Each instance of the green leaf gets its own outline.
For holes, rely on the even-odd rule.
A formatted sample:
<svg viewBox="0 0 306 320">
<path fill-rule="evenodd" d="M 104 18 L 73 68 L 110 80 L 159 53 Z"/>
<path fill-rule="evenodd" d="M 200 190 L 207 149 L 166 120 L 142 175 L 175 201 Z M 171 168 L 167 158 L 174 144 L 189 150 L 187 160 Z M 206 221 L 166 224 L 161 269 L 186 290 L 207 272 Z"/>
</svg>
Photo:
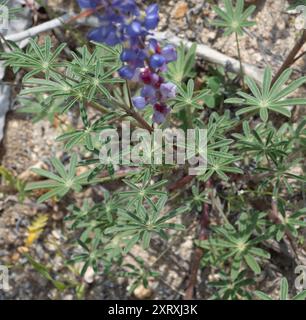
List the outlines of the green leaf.
<svg viewBox="0 0 306 320">
<path fill-rule="evenodd" d="M 255 274 L 259 274 L 261 273 L 261 269 L 259 265 L 252 255 L 248 254 L 244 256 L 244 258 L 249 267 L 253 270 Z"/>
<path fill-rule="evenodd" d="M 234 7 L 231 0 L 224 0 L 225 10 L 221 10 L 218 6 L 212 6 L 218 17 L 219 18 L 211 22 L 213 23 L 211 24 L 225 28 L 225 35 L 228 36 L 234 33 L 241 35 L 244 33 L 244 27 L 253 26 L 255 22 L 248 21 L 248 19 L 256 8 L 255 6 L 250 6 L 244 11 L 244 0 L 238 0 L 236 3 L 236 7 Z"/>
<path fill-rule="evenodd" d="M 293 81 L 288 85 L 284 87 L 285 82 L 289 79 L 292 71 L 289 69 L 285 70 L 280 76 L 278 80 L 272 86 L 272 70 L 268 67 L 266 67 L 264 75 L 263 83 L 260 88 L 259 88 L 253 79 L 246 77 L 246 83 L 252 92 L 252 96 L 243 92 L 238 92 L 238 95 L 245 99 L 239 99 L 235 101 L 235 98 L 229 99 L 229 103 L 243 104 L 245 106 L 236 112 L 236 116 L 251 112 L 259 111 L 260 117 L 263 122 L 267 122 L 269 117 L 269 110 L 283 115 L 287 117 L 291 117 L 291 113 L 286 107 L 297 104 L 306 105 L 306 99 L 302 98 L 295 98 L 283 99 L 292 93 L 306 82 L 306 76 Z"/>
<path fill-rule="evenodd" d="M 306 300 L 306 290 L 305 290 L 301 292 L 292 298 L 292 300 Z"/>
<path fill-rule="evenodd" d="M 259 297 L 260 299 L 265 300 L 273 300 L 270 296 L 260 291 L 255 291 L 255 293 L 254 291 L 255 295 Z"/>
<path fill-rule="evenodd" d="M 280 300 L 287 300 L 288 298 L 288 282 L 286 278 L 282 278 L 281 280 L 280 289 Z"/>
<path fill-rule="evenodd" d="M 267 108 L 261 108 L 260 111 L 260 117 L 263 122 L 267 122 L 268 120 L 268 112 Z"/>
<path fill-rule="evenodd" d="M 68 170 L 66 170 L 63 164 L 56 158 L 52 158 L 51 161 L 54 167 L 58 171 L 59 175 L 52 173 L 42 169 L 33 169 L 33 171 L 42 176 L 49 178 L 49 180 L 30 183 L 26 184 L 25 190 L 29 191 L 33 190 L 42 189 L 47 189 L 51 190 L 39 197 L 38 202 L 43 202 L 55 196 L 62 197 L 66 195 L 71 189 L 78 191 L 81 189 L 81 185 L 86 184 L 87 178 L 91 171 L 88 171 L 76 177 L 77 158 L 77 154 L 72 154 L 71 161 Z"/>
</svg>

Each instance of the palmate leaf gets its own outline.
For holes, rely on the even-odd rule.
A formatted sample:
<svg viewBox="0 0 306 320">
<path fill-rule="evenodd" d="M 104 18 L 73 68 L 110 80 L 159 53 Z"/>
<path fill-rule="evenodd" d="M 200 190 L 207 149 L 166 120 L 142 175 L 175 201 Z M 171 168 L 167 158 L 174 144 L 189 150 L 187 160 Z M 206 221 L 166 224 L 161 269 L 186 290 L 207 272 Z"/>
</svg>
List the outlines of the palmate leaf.
<svg viewBox="0 0 306 320">
<path fill-rule="evenodd" d="M 78 48 L 76 53 L 72 51 L 71 53 L 74 58 L 71 63 L 67 63 L 67 66 L 70 72 L 78 78 L 82 75 L 92 74 L 96 74 L 97 70 L 99 70 L 101 66 L 113 68 L 116 66 L 120 67 L 121 66 L 120 56 L 121 50 L 114 48 L 108 47 L 101 43 L 94 43 L 95 47 L 92 53 L 91 53 L 85 44 L 82 48 Z M 97 68 L 98 63 L 101 65 Z"/>
<path fill-rule="evenodd" d="M 118 210 L 118 219 L 116 225 L 105 230 L 105 234 L 113 234 L 119 237 L 125 238 L 126 237 L 130 238 L 126 248 L 125 249 L 125 253 L 129 250 L 139 241 L 141 242 L 144 249 L 148 248 L 153 234 L 159 234 L 162 238 L 167 239 L 165 231 L 170 229 L 179 230 L 184 230 L 185 228 L 183 225 L 174 223 L 167 222 L 177 216 L 182 214 L 188 210 L 188 207 L 181 207 L 170 212 L 162 216 L 162 212 L 164 211 L 164 207 L 167 200 L 167 196 L 161 196 L 155 205 L 148 209 L 140 205 L 133 210 L 120 208 Z"/>
<path fill-rule="evenodd" d="M 263 128 L 258 127 L 260 128 L 256 128 L 249 133 L 247 137 L 243 137 L 239 142 L 238 140 L 238 145 L 242 150 L 251 154 L 255 156 L 257 160 L 261 159 L 264 156 L 271 159 L 275 163 L 277 163 L 277 160 L 288 155 L 287 147 L 289 142 L 287 141 L 279 141 L 276 132 L 273 127 L 265 130 L 260 130 Z"/>
<path fill-rule="evenodd" d="M 182 109 L 187 108 L 198 109 L 202 110 L 203 109 L 204 99 L 206 95 L 207 95 L 209 91 L 207 90 L 202 90 L 198 92 L 194 92 L 194 82 L 191 78 L 185 86 L 185 84 L 177 85 L 178 91 L 178 95 L 174 98 L 172 102 L 174 106 L 173 110 L 176 112 L 181 110 Z"/>
<path fill-rule="evenodd" d="M 72 107 L 77 103 L 83 102 L 86 97 L 86 93 L 80 88 L 78 84 L 70 79 L 65 79 L 62 77 L 52 73 L 52 77 L 48 80 L 32 78 L 27 80 L 26 83 L 29 85 L 33 85 L 33 87 L 30 87 L 21 91 L 20 95 L 32 95 L 49 93 L 49 105 L 51 105 L 54 98 L 63 98 L 64 101 L 61 107 L 61 111 L 62 113 L 66 111 Z"/>
<path fill-rule="evenodd" d="M 253 79 L 246 77 L 246 83 L 251 91 L 252 95 L 242 92 L 238 92 L 238 94 L 241 98 L 226 99 L 225 103 L 240 104 L 247 106 L 236 112 L 236 116 L 251 112 L 258 112 L 262 121 L 267 122 L 269 115 L 269 111 L 279 113 L 287 117 L 291 117 L 291 113 L 287 107 L 298 104 L 301 105 L 306 105 L 306 98 L 285 98 L 292 93 L 306 82 L 306 76 L 293 81 L 288 86 L 284 86 L 290 77 L 293 69 L 286 69 L 272 86 L 272 71 L 270 67 L 265 68 L 263 83 L 259 88 Z"/>
<path fill-rule="evenodd" d="M 53 173 L 42 169 L 32 169 L 32 171 L 41 176 L 48 178 L 48 180 L 36 182 L 28 183 L 26 186 L 26 190 L 30 191 L 32 190 L 47 189 L 51 190 L 39 197 L 38 202 L 43 202 L 55 196 L 62 197 L 68 193 L 72 189 L 76 191 L 80 191 L 83 185 L 87 183 L 87 177 L 90 172 L 90 170 L 76 177 L 77 158 L 77 154 L 72 154 L 71 160 L 69 168 L 67 170 L 64 166 L 57 158 L 52 158 L 51 161 L 58 174 Z"/>
<path fill-rule="evenodd" d="M 203 209 L 203 204 L 206 203 L 210 203 L 210 201 L 208 198 L 207 192 L 205 191 L 200 192 L 199 183 L 197 185 L 193 185 L 191 191 L 192 189 L 192 196 L 189 203 L 188 204 L 192 210 L 192 208 L 194 208 L 199 212 L 201 212 Z"/>
<path fill-rule="evenodd" d="M 134 206 L 139 207 L 145 202 L 146 202 L 153 207 L 155 207 L 155 203 L 152 200 L 153 197 L 158 197 L 165 196 L 166 192 L 162 191 L 158 191 L 167 183 L 167 180 L 162 180 L 157 182 L 152 185 L 150 185 L 151 178 L 151 174 L 148 170 L 148 174 L 144 175 L 142 179 L 141 183 L 135 183 L 131 181 L 124 180 L 124 182 L 130 189 L 126 191 L 119 192 L 119 197 L 122 199 L 129 199 L 128 207 L 129 209 Z"/>
<path fill-rule="evenodd" d="M 100 61 L 98 61 L 95 66 L 94 74 L 89 72 L 83 75 L 81 83 L 79 84 L 79 88 L 80 88 L 87 92 L 86 97 L 87 100 L 90 101 L 98 94 L 100 94 L 108 99 L 112 98 L 106 86 L 112 84 L 121 83 L 125 82 L 122 79 L 114 77 L 114 74 L 119 68 L 118 64 L 106 70 L 102 65 Z"/>
<path fill-rule="evenodd" d="M 32 114 L 31 115 L 32 122 L 36 123 L 45 118 L 52 123 L 54 123 L 56 115 L 60 113 L 64 99 L 60 98 L 56 99 L 52 99 L 52 103 L 50 105 L 47 97 L 42 94 L 38 94 L 34 96 L 29 96 L 18 99 L 22 107 L 16 110 L 17 114 L 18 113 Z"/>
<path fill-rule="evenodd" d="M 286 232 L 286 230 L 290 232 L 291 233 L 293 237 L 298 237 L 299 233 L 298 234 L 298 229 L 301 227 L 306 227 L 306 219 L 305 221 L 306 213 L 306 208 L 299 210 L 294 213 L 290 215 L 284 210 L 285 209 L 281 207 L 279 208 L 282 215 L 281 219 L 278 224 L 273 226 L 275 231 L 274 232 L 276 235 L 276 240 L 279 241 L 283 238 Z"/>
<path fill-rule="evenodd" d="M 248 278 L 247 273 L 245 270 L 238 274 L 235 280 L 229 277 L 223 272 L 218 273 L 220 280 L 218 281 L 208 283 L 208 286 L 218 291 L 211 297 L 214 299 L 221 300 L 219 299 L 226 300 L 240 300 L 243 298 L 249 300 L 251 299 L 251 295 L 248 291 L 248 286 L 249 286 L 255 283 L 254 279 Z"/>
<path fill-rule="evenodd" d="M 238 231 L 234 226 L 227 224 L 221 227 L 213 227 L 212 229 L 214 233 L 209 240 L 201 241 L 197 242 L 199 246 L 204 248 L 207 250 L 214 250 L 217 248 L 221 249 L 219 250 L 217 258 L 223 261 L 231 260 L 231 279 L 234 281 L 238 276 L 242 269 L 242 265 L 248 266 L 255 274 L 259 274 L 261 270 L 260 264 L 258 263 L 258 259 L 269 259 L 271 254 L 256 246 L 264 240 L 269 238 L 270 234 L 266 234 L 261 236 L 253 237 L 253 233 L 256 226 L 255 221 L 251 221 L 249 219 L 241 221 L 238 225 Z"/>
<path fill-rule="evenodd" d="M 48 35 L 45 39 L 45 43 L 41 46 L 38 45 L 34 39 L 29 39 L 30 44 L 27 48 L 26 53 L 22 50 L 17 48 L 13 51 L 6 53 L 1 53 L 1 57 L 2 57 L 6 60 L 5 64 L 8 65 L 13 66 L 17 72 L 17 68 L 23 68 L 32 69 L 29 73 L 24 76 L 23 81 L 27 80 L 37 74 L 42 73 L 46 75 L 46 78 L 49 78 L 50 74 L 54 72 L 54 70 L 63 65 L 57 61 L 60 54 L 66 45 L 67 44 L 60 44 L 52 53 L 52 44 L 51 39 Z"/>
<path fill-rule="evenodd" d="M 271 173 L 263 181 L 262 183 L 269 182 L 273 188 L 273 195 L 278 198 L 278 194 L 281 188 L 284 187 L 288 190 L 289 194 L 292 194 L 294 186 L 290 180 L 294 180 L 297 182 L 306 183 L 306 175 L 296 175 L 291 173 L 293 168 L 299 165 L 302 159 L 298 158 L 298 159 L 293 160 L 288 163 L 284 160 L 280 161 L 275 164 L 275 169 L 270 167 L 266 168 L 262 167 L 257 167 L 258 172 L 262 172 Z"/>
<path fill-rule="evenodd" d="M 143 260 L 139 257 L 135 257 L 135 262 L 137 262 L 137 265 L 131 264 L 128 263 L 123 265 L 122 267 L 125 271 L 119 272 L 119 276 L 122 276 L 133 280 L 132 284 L 129 287 L 129 291 L 130 293 L 134 292 L 134 290 L 142 284 L 145 288 L 148 288 L 149 282 L 149 278 L 155 277 L 159 276 L 159 273 L 155 271 L 149 270 L 147 269 Z"/>
<path fill-rule="evenodd" d="M 52 52 L 51 47 L 51 39 L 47 37 L 43 46 L 39 46 L 35 41 L 30 39 L 30 45 L 25 52 L 17 48 L 17 49 L 11 52 L 2 54 L 2 57 L 6 60 L 6 64 L 13 66 L 15 71 L 23 67 L 30 71 L 22 78 L 27 88 L 20 93 L 26 95 L 48 94 L 48 98 L 44 102 L 46 109 L 51 108 L 55 99 L 60 97 L 64 99 L 61 110 L 64 112 L 78 103 L 87 102 L 94 102 L 98 103 L 98 98 L 111 98 L 109 88 L 115 84 L 123 82 L 123 80 L 114 76 L 121 64 L 114 60 L 114 55 L 109 53 L 103 55 L 101 52 L 103 48 L 97 46 L 92 54 L 88 51 L 85 47 L 81 49 L 81 57 L 77 54 L 73 53 L 74 61 L 59 63 L 58 58 L 65 45 L 61 45 Z M 42 79 L 34 77 L 42 73 L 46 76 Z M 114 50 L 110 48 L 108 52 Z"/>
<path fill-rule="evenodd" d="M 70 228 L 74 230 L 79 229 L 82 233 L 79 239 L 84 243 L 89 243 L 96 240 L 94 238 L 100 238 L 102 243 L 102 234 L 105 229 L 113 225 L 114 218 L 117 208 L 119 204 L 117 200 L 110 197 L 110 195 L 107 191 L 103 193 L 104 198 L 102 203 L 94 204 L 90 204 L 87 198 L 83 203 L 83 206 L 80 208 L 76 206 L 69 206 L 68 208 L 71 214 L 65 217 L 65 221 L 72 221 Z"/>
<path fill-rule="evenodd" d="M 215 174 L 219 176 L 222 180 L 226 181 L 230 178 L 226 175 L 229 173 L 239 174 L 243 174 L 243 171 L 239 168 L 233 164 L 241 159 L 240 157 L 236 157 L 230 154 L 227 158 L 222 157 L 208 156 L 208 162 L 207 169 L 204 174 L 199 175 L 198 179 L 203 181 L 207 181 L 211 176 Z"/>
<path fill-rule="evenodd" d="M 233 33 L 237 33 L 239 35 L 243 35 L 244 31 L 243 28 L 252 26 L 256 23 L 248 20 L 248 19 L 254 11 L 256 7 L 253 5 L 249 6 L 244 12 L 244 0 L 236 0 L 236 7 L 233 6 L 232 0 L 223 0 L 225 10 L 220 9 L 218 6 L 213 6 L 214 10 L 218 16 L 218 18 L 211 22 L 214 26 L 225 28 L 225 35 L 227 36 Z"/>
<path fill-rule="evenodd" d="M 87 244 L 80 240 L 77 240 L 77 243 L 82 247 L 83 251 L 83 253 L 77 254 L 72 257 L 67 263 L 71 264 L 73 263 L 82 262 L 83 264 L 80 274 L 83 278 L 89 266 L 90 267 L 92 267 L 95 272 L 98 272 L 98 267 L 101 260 L 102 260 L 105 253 L 104 250 L 99 247 L 100 241 L 100 239 L 94 239 L 92 242 L 90 248 Z"/>
<path fill-rule="evenodd" d="M 81 144 L 85 144 L 87 149 L 93 151 L 94 149 L 94 144 L 92 136 L 96 135 L 104 130 L 110 129 L 113 127 L 109 125 L 108 126 L 107 122 L 112 119 L 115 115 L 111 113 L 96 120 L 92 124 L 88 119 L 87 112 L 83 103 L 81 103 L 80 106 L 81 117 L 84 125 L 83 129 L 74 130 L 63 134 L 61 136 L 57 137 L 56 141 L 67 141 L 65 148 L 69 150 L 76 145 Z"/>
</svg>

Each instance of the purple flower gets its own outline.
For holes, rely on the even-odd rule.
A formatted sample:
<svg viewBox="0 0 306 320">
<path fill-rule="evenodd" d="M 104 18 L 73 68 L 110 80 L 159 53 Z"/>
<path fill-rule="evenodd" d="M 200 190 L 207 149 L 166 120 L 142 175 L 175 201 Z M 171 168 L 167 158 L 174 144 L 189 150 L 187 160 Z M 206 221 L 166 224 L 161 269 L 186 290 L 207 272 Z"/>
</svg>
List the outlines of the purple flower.
<svg viewBox="0 0 306 320">
<path fill-rule="evenodd" d="M 132 100 L 135 107 L 140 110 L 145 108 L 147 104 L 146 99 L 144 97 L 140 96 L 136 97 L 135 96 Z"/>
<path fill-rule="evenodd" d="M 88 9 L 92 8 L 93 9 L 100 5 L 101 5 L 101 1 L 99 0 L 77 0 L 78 4 L 79 4 L 80 8 L 84 9 Z"/>
<path fill-rule="evenodd" d="M 157 69 L 162 67 L 166 62 L 165 56 L 164 58 L 163 56 L 159 54 L 155 54 L 150 57 L 150 65 L 153 69 Z"/>
<path fill-rule="evenodd" d="M 157 103 L 153 106 L 154 112 L 153 117 L 153 121 L 159 124 L 163 123 L 165 120 L 167 116 L 170 112 L 170 108 L 165 105 Z"/>
<path fill-rule="evenodd" d="M 124 66 L 120 69 L 119 70 L 119 75 L 124 79 L 130 80 L 134 77 L 135 73 L 135 70 L 134 70 L 128 66 Z"/>
<path fill-rule="evenodd" d="M 145 98 L 147 102 L 151 103 L 152 104 L 156 102 L 157 95 L 156 90 L 153 86 L 149 85 L 145 85 L 142 89 L 141 92 L 141 96 Z"/>
<path fill-rule="evenodd" d="M 135 2 L 135 0 L 113 0 L 112 3 L 113 6 L 116 7 L 126 14 L 130 14 L 139 15 L 139 10 L 137 5 Z"/>
<path fill-rule="evenodd" d="M 134 50 L 130 49 L 124 49 L 121 54 L 121 61 L 126 62 L 130 62 L 135 60 L 137 56 Z"/>
<path fill-rule="evenodd" d="M 93 41 L 100 42 L 102 38 L 104 43 L 110 46 L 114 46 L 122 42 L 120 37 L 118 37 L 117 30 L 112 26 L 101 26 L 101 27 L 94 29 L 88 34 L 88 38 Z"/>
<path fill-rule="evenodd" d="M 145 27 L 149 30 L 155 29 L 157 26 L 159 22 L 159 8 L 157 4 L 151 4 L 146 10 Z"/>
<path fill-rule="evenodd" d="M 127 28 L 127 34 L 131 36 L 132 37 L 136 37 L 140 35 L 144 32 L 142 25 L 139 21 L 133 21 Z"/>
<path fill-rule="evenodd" d="M 164 101 L 175 97 L 176 95 L 177 86 L 172 83 L 168 82 L 169 83 L 165 83 L 161 84 L 160 89 L 161 94 Z"/>
<path fill-rule="evenodd" d="M 177 52 L 174 46 L 172 45 L 167 45 L 162 49 L 161 53 L 164 57 L 166 59 L 167 63 L 178 60 L 177 59 Z"/>
<path fill-rule="evenodd" d="M 147 7 L 144 15 L 140 14 L 139 8 L 135 0 L 77 0 L 82 9 L 97 9 L 94 14 L 99 18 L 100 26 L 90 31 L 87 37 L 97 42 L 102 42 L 110 46 L 114 46 L 118 44 L 123 44 L 124 49 L 121 54 L 120 58 L 124 65 L 118 71 L 120 76 L 124 79 L 137 82 L 141 85 L 140 96 L 133 97 L 133 104 L 135 108 L 141 110 L 150 104 L 154 110 L 153 120 L 157 123 L 162 123 L 170 112 L 170 108 L 166 104 L 168 99 L 175 97 L 176 91 L 176 86 L 169 82 L 166 83 L 162 73 L 167 70 L 167 63 L 177 60 L 177 54 L 174 46 L 168 45 L 162 48 L 156 39 L 147 39 L 148 34 L 157 27 L 159 20 L 159 8 L 157 4 L 152 4 Z"/>
<path fill-rule="evenodd" d="M 148 55 L 152 55 L 160 51 L 160 48 L 157 40 L 155 39 L 151 39 L 148 41 L 147 52 Z"/>
</svg>

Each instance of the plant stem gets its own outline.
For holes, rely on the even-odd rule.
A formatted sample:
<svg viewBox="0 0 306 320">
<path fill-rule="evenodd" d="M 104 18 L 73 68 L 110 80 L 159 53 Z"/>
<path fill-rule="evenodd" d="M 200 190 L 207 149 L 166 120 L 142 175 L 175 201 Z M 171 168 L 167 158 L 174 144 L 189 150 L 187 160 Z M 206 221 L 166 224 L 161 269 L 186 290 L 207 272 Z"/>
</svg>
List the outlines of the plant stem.
<svg viewBox="0 0 306 320">
<path fill-rule="evenodd" d="M 126 114 L 134 118 L 142 127 L 143 128 L 147 130 L 151 133 L 155 130 L 144 120 L 144 119 L 139 113 L 134 110 L 133 106 L 130 106 L 128 107 L 118 101 L 114 99 L 113 98 L 114 103 L 115 103 L 126 112 Z"/>
<path fill-rule="evenodd" d="M 114 176 L 110 176 L 108 172 L 104 172 L 101 176 L 90 181 L 86 184 L 92 185 L 91 184 L 101 183 L 114 182 L 112 181 L 123 179 L 128 175 L 132 173 L 138 173 L 142 170 L 137 169 L 133 170 L 135 169 L 129 170 L 131 169 L 122 169 L 124 170 L 117 171 L 115 175 Z"/>
<path fill-rule="evenodd" d="M 168 187 L 169 191 L 171 192 L 177 189 L 183 189 L 183 187 L 190 183 L 194 178 L 194 176 L 188 175 L 186 176 L 185 176 L 179 180 L 175 182 Z"/>
<path fill-rule="evenodd" d="M 190 271 L 190 275 L 186 291 L 183 300 L 191 300 L 193 299 L 194 291 L 197 281 L 197 274 L 200 267 L 201 260 L 204 253 L 203 249 L 199 247 L 197 247 L 194 254 L 194 258 L 191 267 Z M 210 207 L 208 203 L 204 203 L 202 213 L 200 219 L 200 228 L 199 233 L 198 240 L 202 241 L 208 239 L 208 229 L 210 222 L 209 214 L 210 210 Z M 211 188 L 211 182 L 212 181 L 208 180 L 205 185 L 206 190 Z M 211 191 L 208 192 L 211 193 Z"/>
<path fill-rule="evenodd" d="M 128 86 L 129 98 L 129 102 L 130 106 L 128 107 L 118 101 L 114 98 L 111 98 L 111 101 L 109 102 L 106 100 L 104 100 L 104 104 L 107 105 L 114 106 L 114 105 L 119 107 L 125 111 L 127 115 L 128 115 L 134 118 L 142 127 L 143 128 L 147 130 L 151 133 L 153 132 L 153 128 L 144 120 L 140 114 L 135 111 L 133 107 L 129 89 L 129 87 Z M 109 109 L 95 102 L 91 101 L 90 104 L 91 106 L 100 111 L 103 113 L 109 113 L 110 111 Z M 66 78 L 72 81 L 76 82 L 76 80 L 66 75 L 65 76 Z M 62 76 L 63 76 L 58 70 L 54 69 L 51 70 Z"/>
<path fill-rule="evenodd" d="M 133 108 L 133 104 L 132 100 L 131 91 L 129 85 L 129 83 L 126 79 L 126 83 L 128 96 L 130 107 L 131 110 Z"/>
<path fill-rule="evenodd" d="M 187 105 L 185 109 L 186 119 L 187 129 L 192 129 L 193 127 L 193 120 L 192 122 L 193 113 L 191 111 L 191 106 Z"/>
<path fill-rule="evenodd" d="M 296 56 L 306 41 L 306 30 L 303 30 L 303 32 L 301 38 L 297 41 L 295 45 L 292 49 L 280 68 L 274 77 L 272 81 L 272 84 L 274 84 L 283 72 L 284 71 L 288 68 L 295 62 L 299 59 L 295 59 Z M 299 57 L 300 58 L 302 55 L 299 56 Z"/>
<path fill-rule="evenodd" d="M 240 76 L 241 76 L 243 88 L 245 86 L 244 83 L 244 75 L 242 63 L 241 54 L 239 43 L 239 40 L 237 32 L 235 32 L 235 36 L 237 48 L 239 62 L 240 64 Z"/>
<path fill-rule="evenodd" d="M 92 101 L 92 103 L 91 101 L 88 105 L 93 108 L 101 112 L 102 113 L 110 113 L 110 109 L 107 108 L 97 103 Z"/>
</svg>

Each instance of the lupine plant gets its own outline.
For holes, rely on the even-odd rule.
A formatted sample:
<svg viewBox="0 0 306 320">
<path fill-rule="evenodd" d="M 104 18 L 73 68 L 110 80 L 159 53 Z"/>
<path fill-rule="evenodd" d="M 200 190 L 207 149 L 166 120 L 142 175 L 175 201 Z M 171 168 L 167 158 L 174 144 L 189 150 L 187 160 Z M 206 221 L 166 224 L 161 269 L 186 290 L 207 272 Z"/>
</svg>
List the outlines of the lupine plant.
<svg viewBox="0 0 306 320">
<path fill-rule="evenodd" d="M 98 274 L 133 278 L 130 288 L 131 293 L 140 283 L 148 287 L 150 279 L 159 277 L 158 269 L 133 254 L 135 248 L 149 251 L 156 238 L 166 244 L 172 237 L 183 236 L 192 223 L 198 221 L 193 231 L 201 268 L 206 268 L 217 277 L 217 281 L 209 281 L 206 292 L 214 299 L 268 299 L 255 279 L 267 270 L 273 257 L 291 259 L 295 264 L 299 263 L 299 247 L 304 241 L 302 230 L 306 227 L 305 188 L 306 119 L 301 117 L 295 122 L 290 111 L 294 105 L 306 106 L 306 98 L 300 98 L 298 90 L 306 81 L 305 77 L 297 78 L 292 69 L 285 70 L 277 79 L 273 79 L 273 71 L 268 65 L 265 69 L 262 84 L 240 73 L 247 86 L 240 87 L 229 72 L 219 67 L 210 66 L 201 80 L 196 67 L 196 44 L 187 50 L 183 45 L 158 42 L 153 36 L 159 22 L 159 8 L 156 3 L 141 7 L 133 0 L 77 0 L 80 8 L 96 16 L 100 25 L 87 33 L 88 44 L 71 52 L 68 58 L 64 52 L 65 44 L 54 47 L 50 37 L 46 36 L 43 43 L 32 38 L 24 51 L 10 42 L 0 58 L 16 72 L 24 69 L 23 86 L 20 102 L 24 107 L 21 111 L 33 114 L 36 122 L 46 117 L 50 120 L 68 113 L 79 116 L 82 127 L 64 126 L 56 141 L 63 147 L 64 156 L 51 159 L 49 169 L 33 169 L 41 180 L 28 183 L 25 190 L 38 198 L 39 202 L 63 202 L 67 208 L 66 223 L 75 235 L 75 253 L 70 257 L 69 264 L 81 263 L 82 277 L 90 267 Z M 132 129 L 145 129 L 151 134 L 159 128 L 181 129 L 186 135 L 191 128 L 198 134 L 202 129 L 207 132 L 206 143 L 198 145 L 197 154 L 203 149 L 207 150 L 206 167 L 196 175 L 189 175 L 187 165 L 140 163 L 129 166 L 111 162 L 101 163 L 100 150 L 111 142 L 100 137 L 107 130 L 121 130 L 128 119 Z M 227 0 L 214 7 L 218 17 L 213 24 L 225 29 L 226 35 L 235 34 L 240 59 L 239 36 L 243 36 L 245 28 L 255 25 L 249 19 L 256 7 L 252 6 L 245 9 L 243 0 L 233 1 Z M 68 204 L 74 194 L 99 186 L 99 201 L 86 197 L 81 204 Z M 288 280 L 282 280 L 281 299 L 288 299 Z M 272 120 L 276 112 L 281 116 L 282 122 L 278 127 Z M 130 155 L 121 149 L 117 155 L 122 161 Z M 139 149 L 140 154 L 152 155 L 143 144 Z M 281 249 L 284 245 L 290 247 L 293 254 L 289 255 Z M 110 182 L 116 183 L 116 191 L 107 188 Z M 306 296 L 293 292 L 297 300 Z M 186 158 L 192 148 L 187 144 Z M 185 215 L 193 220 L 186 223 Z M 180 142 L 176 141 L 175 149 L 180 147 Z M 168 156 L 161 151 L 161 158 Z M 192 288 L 194 283 L 186 283 Z"/>
</svg>

